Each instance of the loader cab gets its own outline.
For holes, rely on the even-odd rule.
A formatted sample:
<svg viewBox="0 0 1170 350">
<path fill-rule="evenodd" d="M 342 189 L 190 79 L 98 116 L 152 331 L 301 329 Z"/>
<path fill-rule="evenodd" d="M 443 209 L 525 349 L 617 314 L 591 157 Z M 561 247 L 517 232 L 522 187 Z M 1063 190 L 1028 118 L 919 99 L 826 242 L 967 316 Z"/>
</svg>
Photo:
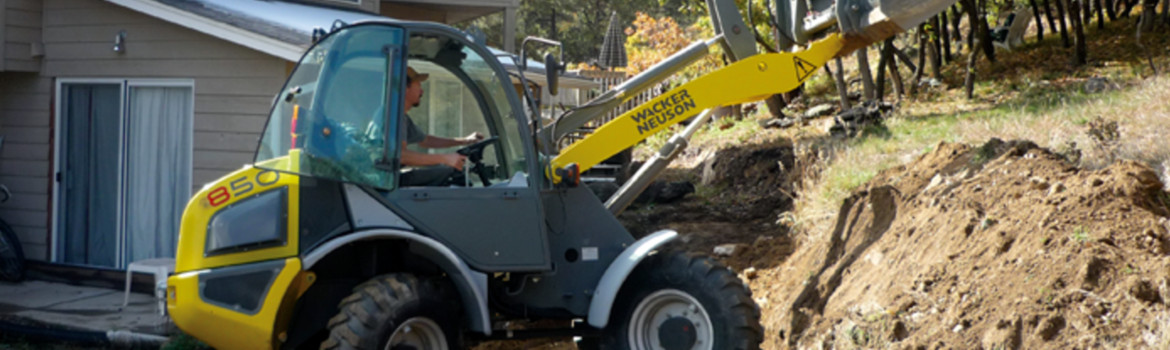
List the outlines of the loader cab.
<svg viewBox="0 0 1170 350">
<path fill-rule="evenodd" d="M 467 35 L 449 27 L 425 23 L 389 21 L 353 24 L 330 33 L 308 50 L 275 101 L 255 158 L 256 167 L 359 186 L 415 231 L 452 247 L 471 267 L 484 271 L 546 270 L 549 266 L 539 196 L 540 174 L 531 137 L 525 133 L 527 119 L 508 74 L 486 48 L 470 42 Z M 458 137 L 479 131 L 490 141 L 478 145 L 476 157 L 469 155 L 468 168 L 462 172 L 444 166 L 412 167 L 401 165 L 403 141 L 407 139 L 404 117 L 428 135 Z M 423 83 L 424 94 L 418 104 L 406 107 L 407 67 L 430 77 Z M 435 180 L 421 184 L 404 181 L 420 171 Z M 413 149 L 418 152 L 461 153 L 467 149 Z M 357 223 L 358 208 L 350 208 L 350 222 Z M 314 239 L 300 243 L 309 247 L 321 241 Z"/>
<path fill-rule="evenodd" d="M 324 38 L 306 53 L 277 98 L 255 159 L 258 165 L 280 167 L 287 171 L 357 183 L 389 191 L 404 185 L 402 173 L 415 170 L 399 165 L 401 141 L 405 139 L 403 118 L 408 118 L 427 135 L 457 137 L 476 132 L 498 140 L 484 147 L 482 172 L 471 172 L 459 181 L 429 185 L 484 186 L 506 183 L 513 186 L 527 185 L 527 177 L 535 167 L 526 135 L 520 133 L 526 122 L 507 74 L 489 53 L 448 30 L 417 24 L 364 23 L 343 28 Z M 406 67 L 431 77 L 423 83 L 424 93 L 420 102 L 405 113 Z M 410 149 L 420 152 L 449 153 L 456 149 L 424 149 L 409 144 Z M 297 158 L 297 162 L 272 162 L 286 156 Z"/>
</svg>

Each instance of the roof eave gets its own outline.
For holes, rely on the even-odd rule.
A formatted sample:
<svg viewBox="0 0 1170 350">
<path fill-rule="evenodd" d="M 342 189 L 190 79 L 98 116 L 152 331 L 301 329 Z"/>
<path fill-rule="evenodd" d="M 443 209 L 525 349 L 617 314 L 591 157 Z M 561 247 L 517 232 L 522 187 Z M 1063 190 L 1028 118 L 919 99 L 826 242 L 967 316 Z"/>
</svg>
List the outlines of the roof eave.
<svg viewBox="0 0 1170 350">
<path fill-rule="evenodd" d="M 203 17 L 163 4 L 154 1 L 138 0 L 104 0 L 163 20 L 178 25 L 240 45 L 292 62 L 297 62 L 303 54 L 306 48 L 262 35 Z"/>
</svg>

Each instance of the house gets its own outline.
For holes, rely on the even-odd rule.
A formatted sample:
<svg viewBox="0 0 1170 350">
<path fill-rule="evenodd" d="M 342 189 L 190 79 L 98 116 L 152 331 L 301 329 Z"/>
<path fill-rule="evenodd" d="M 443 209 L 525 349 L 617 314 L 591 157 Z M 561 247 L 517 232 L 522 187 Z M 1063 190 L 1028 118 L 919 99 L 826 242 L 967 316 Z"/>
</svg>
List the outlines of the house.
<svg viewBox="0 0 1170 350">
<path fill-rule="evenodd" d="M 503 11 L 508 35 L 514 34 L 516 0 L 0 0 L 0 133 L 0 183 L 12 189 L 12 199 L 0 205 L 0 216 L 16 229 L 28 259 L 60 264 L 119 269 L 138 259 L 173 256 L 179 219 L 189 197 L 202 185 L 251 162 L 272 101 L 305 49 L 310 45 L 314 28 L 328 29 L 335 23 L 390 17 L 452 23 Z M 590 87 L 590 80 L 562 78 L 562 87 Z M 542 77 L 542 68 L 526 72 L 531 77 Z"/>
</svg>

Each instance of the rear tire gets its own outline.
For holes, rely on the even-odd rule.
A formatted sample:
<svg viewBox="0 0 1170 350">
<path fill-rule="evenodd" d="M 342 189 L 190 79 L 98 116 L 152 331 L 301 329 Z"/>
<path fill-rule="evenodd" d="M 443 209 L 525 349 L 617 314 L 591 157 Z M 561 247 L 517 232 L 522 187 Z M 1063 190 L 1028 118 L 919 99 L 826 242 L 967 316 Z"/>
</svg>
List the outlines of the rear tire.
<svg viewBox="0 0 1170 350">
<path fill-rule="evenodd" d="M 447 294 L 451 290 L 443 281 L 421 280 L 410 274 L 389 274 L 374 278 L 354 288 L 354 293 L 342 300 L 339 306 L 340 313 L 328 321 L 329 338 L 321 345 L 320 349 L 392 349 L 441 350 L 462 348 L 458 328 L 458 307 L 452 301 L 457 299 Z"/>
<path fill-rule="evenodd" d="M 25 270 L 25 264 L 23 252 L 17 236 L 10 226 L 6 223 L 0 220 L 0 280 L 15 282 L 23 281 Z"/>
<path fill-rule="evenodd" d="M 736 275 L 718 262 L 704 256 L 678 253 L 665 253 L 649 257 L 628 277 L 613 308 L 614 312 L 601 340 L 604 349 L 758 349 L 762 340 L 762 328 L 759 322 L 760 309 L 751 298 L 751 292 Z"/>
</svg>

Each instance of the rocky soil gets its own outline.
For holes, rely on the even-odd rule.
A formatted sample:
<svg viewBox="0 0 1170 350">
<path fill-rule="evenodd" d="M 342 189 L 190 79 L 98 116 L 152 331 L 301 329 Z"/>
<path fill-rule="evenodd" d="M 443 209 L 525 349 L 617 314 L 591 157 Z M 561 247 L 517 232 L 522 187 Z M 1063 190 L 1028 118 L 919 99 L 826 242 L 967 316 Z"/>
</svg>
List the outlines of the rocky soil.
<svg viewBox="0 0 1170 350">
<path fill-rule="evenodd" d="M 760 239 L 725 260 L 743 273 L 763 311 L 763 322 L 767 333 L 764 348 L 1020 349 L 1025 348 L 1170 348 L 1170 260 L 1166 256 L 1170 249 L 1170 199 L 1157 175 L 1145 165 L 1124 161 L 1096 171 L 1077 169 L 1061 156 L 1027 142 L 991 141 L 981 146 L 943 143 L 911 163 L 882 172 L 843 202 L 833 232 L 810 233 L 798 242 Z"/>
</svg>

